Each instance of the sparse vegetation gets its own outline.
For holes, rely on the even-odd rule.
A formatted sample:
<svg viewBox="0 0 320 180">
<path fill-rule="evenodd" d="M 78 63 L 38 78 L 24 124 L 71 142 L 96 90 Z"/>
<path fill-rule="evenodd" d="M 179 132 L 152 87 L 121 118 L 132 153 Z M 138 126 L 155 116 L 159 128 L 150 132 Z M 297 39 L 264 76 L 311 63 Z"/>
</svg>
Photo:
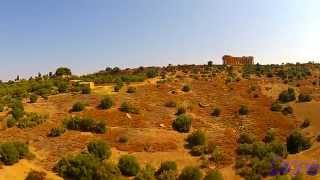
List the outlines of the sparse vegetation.
<svg viewBox="0 0 320 180">
<path fill-rule="evenodd" d="M 132 86 L 129 86 L 127 90 L 127 93 L 135 93 L 136 92 L 136 88 Z"/>
<path fill-rule="evenodd" d="M 123 102 L 120 107 L 120 111 L 128 113 L 138 114 L 139 112 L 139 110 L 137 108 L 130 104 L 126 102 Z"/>
<path fill-rule="evenodd" d="M 91 118 L 87 117 L 81 118 L 83 117 L 76 116 L 65 120 L 64 123 L 67 129 L 74 130 L 76 130 L 86 132 L 105 133 L 106 131 L 106 124 L 102 121 L 98 122 Z"/>
<path fill-rule="evenodd" d="M 300 127 L 302 128 L 306 128 L 310 126 L 310 121 L 307 117 L 303 122 Z"/>
<path fill-rule="evenodd" d="M 109 96 L 105 96 L 107 97 L 104 97 L 101 101 L 99 105 L 99 108 L 104 109 L 108 109 L 112 107 L 113 105 L 113 101 L 111 97 Z"/>
<path fill-rule="evenodd" d="M 239 111 L 239 115 L 247 115 L 249 112 L 249 110 L 247 106 L 241 105 Z"/>
<path fill-rule="evenodd" d="M 57 128 L 52 128 L 48 134 L 49 137 L 56 137 L 61 136 L 64 132 L 65 134 L 65 128 L 63 127 L 55 127 Z"/>
<path fill-rule="evenodd" d="M 209 171 L 204 178 L 204 180 L 223 180 L 223 177 L 220 171 L 218 170 L 211 170 L 213 171 Z"/>
<path fill-rule="evenodd" d="M 279 94 L 279 98 L 278 99 L 280 102 L 285 103 L 296 100 L 296 94 L 294 89 L 292 88 L 288 88 L 288 90 L 284 91 Z"/>
<path fill-rule="evenodd" d="M 287 138 L 287 149 L 290 154 L 300 153 L 298 152 L 303 151 L 310 148 L 311 147 L 311 143 L 310 139 L 304 136 L 299 130 L 294 130 Z"/>
<path fill-rule="evenodd" d="M 108 159 L 111 155 L 111 149 L 109 145 L 103 141 L 99 140 L 94 140 L 96 141 L 91 141 L 87 146 L 88 152 L 92 154 L 97 158 L 103 160 Z"/>
<path fill-rule="evenodd" d="M 34 94 L 31 94 L 30 97 L 30 103 L 36 103 L 38 99 L 38 95 Z"/>
<path fill-rule="evenodd" d="M 191 148 L 195 146 L 205 145 L 207 141 L 207 137 L 205 132 L 200 130 L 198 130 L 194 132 L 187 137 L 187 140 L 188 144 Z"/>
<path fill-rule="evenodd" d="M 203 177 L 203 175 L 201 171 L 198 167 L 192 166 L 188 166 L 184 168 L 179 176 L 179 180 L 201 180 Z"/>
<path fill-rule="evenodd" d="M 12 142 L 8 142 L 2 143 L 0 145 L 0 161 L 6 165 L 12 165 L 16 163 L 21 159 L 25 158 L 29 153 L 29 149 L 27 145 L 23 143 L 16 141 Z"/>
<path fill-rule="evenodd" d="M 299 102 L 309 102 L 313 99 L 312 98 L 310 95 L 306 94 L 300 94 L 298 97 Z"/>
<path fill-rule="evenodd" d="M 288 107 L 283 108 L 282 112 L 284 115 L 288 115 L 293 113 L 293 108 L 290 106 L 286 106 Z"/>
<path fill-rule="evenodd" d="M 140 169 L 140 166 L 137 160 L 134 156 L 126 155 L 124 155 L 119 159 L 118 166 L 123 175 L 128 176 L 136 176 Z"/>
<path fill-rule="evenodd" d="M 24 179 L 27 180 L 45 180 L 46 178 L 46 173 L 44 172 L 39 171 L 31 170 L 28 174 L 26 178 Z"/>
<path fill-rule="evenodd" d="M 278 102 L 274 102 L 273 104 L 272 102 L 271 111 L 279 112 L 282 111 L 282 105 Z"/>
<path fill-rule="evenodd" d="M 184 92 L 189 92 L 191 89 L 192 88 L 188 85 L 183 85 L 182 89 L 180 89 Z"/>
<path fill-rule="evenodd" d="M 221 110 L 220 109 L 216 107 L 217 108 L 214 108 L 211 114 L 211 115 L 215 117 L 219 117 L 221 113 Z"/>
<path fill-rule="evenodd" d="M 183 115 L 179 115 L 175 120 L 172 125 L 174 129 L 180 132 L 189 132 L 189 131 L 191 127 L 192 120 L 189 116 L 182 114 Z"/>
<path fill-rule="evenodd" d="M 77 102 L 73 104 L 71 111 L 74 112 L 80 112 L 84 110 L 86 106 L 86 103 L 82 102 Z"/>
<path fill-rule="evenodd" d="M 175 101 L 169 100 L 171 101 L 167 101 L 165 104 L 166 107 L 176 107 L 177 105 Z"/>
<path fill-rule="evenodd" d="M 175 115 L 179 115 L 187 113 L 186 112 L 186 108 L 183 106 L 181 106 L 177 108 L 177 111 Z"/>
</svg>

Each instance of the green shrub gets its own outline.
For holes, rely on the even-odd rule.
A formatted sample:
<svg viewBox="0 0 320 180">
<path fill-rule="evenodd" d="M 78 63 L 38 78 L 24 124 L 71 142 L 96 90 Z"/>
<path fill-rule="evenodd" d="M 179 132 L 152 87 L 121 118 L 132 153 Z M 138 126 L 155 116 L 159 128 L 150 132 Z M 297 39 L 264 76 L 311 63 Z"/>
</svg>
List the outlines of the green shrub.
<svg viewBox="0 0 320 180">
<path fill-rule="evenodd" d="M 186 108 L 181 106 L 180 108 L 179 106 L 175 115 L 179 115 L 187 113 L 186 112 Z"/>
<path fill-rule="evenodd" d="M 16 119 L 19 119 L 23 117 L 24 113 L 24 109 L 20 107 L 14 107 L 16 106 L 12 107 L 12 111 L 11 112 L 12 116 Z"/>
<path fill-rule="evenodd" d="M 212 170 L 208 172 L 205 177 L 204 180 L 223 180 L 223 177 L 220 171 L 218 170 Z"/>
<path fill-rule="evenodd" d="M 309 102 L 313 99 L 312 98 L 310 95 L 306 94 L 300 94 L 298 97 L 299 102 Z"/>
<path fill-rule="evenodd" d="M 156 180 L 155 176 L 154 173 L 155 175 L 155 170 L 152 166 L 147 164 L 144 169 L 140 170 L 140 171 L 134 179 L 135 180 Z"/>
<path fill-rule="evenodd" d="M 71 75 L 72 74 L 70 69 L 66 67 L 60 67 L 56 70 L 55 74 L 56 76 L 60 76 Z"/>
<path fill-rule="evenodd" d="M 191 127 L 192 120 L 189 116 L 182 114 L 183 115 L 179 115 L 174 121 L 172 125 L 173 128 L 179 132 L 189 132 L 189 131 Z"/>
<path fill-rule="evenodd" d="M 211 115 L 215 117 L 219 117 L 221 113 L 221 110 L 220 109 L 216 107 L 217 108 L 214 108 L 211 114 Z"/>
<path fill-rule="evenodd" d="M 58 174 L 64 178 L 69 179 L 94 179 L 95 176 L 97 171 L 97 168 L 100 163 L 98 159 L 93 155 L 88 153 L 82 153 L 75 156 L 71 156 L 64 158 L 61 159 L 56 165 L 54 169 L 58 172 Z"/>
<path fill-rule="evenodd" d="M 38 95 L 34 94 L 31 94 L 30 97 L 30 103 L 36 103 L 38 99 Z"/>
<path fill-rule="evenodd" d="M 87 105 L 83 102 L 77 102 L 73 104 L 71 111 L 74 112 L 80 112 L 84 110 L 86 106 Z"/>
<path fill-rule="evenodd" d="M 266 135 L 263 140 L 265 143 L 270 143 L 275 140 L 275 133 L 273 129 L 269 129 L 266 134 Z"/>
<path fill-rule="evenodd" d="M 153 78 L 157 76 L 158 74 L 158 73 L 155 69 L 151 69 L 146 72 L 146 76 L 149 78 Z"/>
<path fill-rule="evenodd" d="M 16 126 L 19 128 L 31 128 L 41 124 L 45 122 L 46 122 L 47 118 L 47 116 L 45 115 L 40 115 L 36 113 L 32 112 L 33 113 L 27 113 L 26 116 L 18 120 Z"/>
<path fill-rule="evenodd" d="M 130 104 L 126 102 L 123 102 L 120 107 L 120 111 L 128 113 L 138 114 L 139 112 L 139 110 L 137 108 Z"/>
<path fill-rule="evenodd" d="M 70 84 L 66 81 L 62 81 L 60 80 L 55 82 L 55 86 L 58 88 L 58 92 L 60 93 L 64 93 L 68 91 L 69 85 Z"/>
<path fill-rule="evenodd" d="M 176 107 L 177 105 L 175 101 L 169 100 L 171 101 L 166 102 L 165 105 L 167 107 Z"/>
<path fill-rule="evenodd" d="M 177 180 L 177 176 L 178 176 L 176 171 L 165 171 L 162 173 L 158 176 L 157 175 L 157 180 Z"/>
<path fill-rule="evenodd" d="M 310 120 L 306 118 L 303 122 L 300 127 L 302 128 L 306 128 L 310 126 Z"/>
<path fill-rule="evenodd" d="M 220 162 L 224 161 L 225 157 L 223 152 L 216 148 L 212 153 L 210 159 L 212 161 L 215 163 L 222 163 Z"/>
<path fill-rule="evenodd" d="M 293 113 L 293 108 L 290 106 L 285 107 L 282 111 L 282 112 L 284 115 L 288 115 Z"/>
<path fill-rule="evenodd" d="M 91 92 L 91 88 L 88 86 L 81 86 L 81 93 L 84 94 L 90 94 Z"/>
<path fill-rule="evenodd" d="M 205 132 L 200 130 L 198 130 L 194 132 L 188 136 L 186 140 L 187 140 L 189 147 L 197 146 L 201 145 L 205 145 L 207 141 L 207 137 Z"/>
<path fill-rule="evenodd" d="M 159 169 L 157 170 L 156 175 L 156 176 L 160 176 L 163 173 L 167 171 L 173 171 L 177 172 L 177 165 L 175 161 L 165 161 L 163 162 L 162 162 Z"/>
<path fill-rule="evenodd" d="M 200 169 L 199 168 L 199 167 L 192 166 L 188 166 L 184 168 L 179 176 L 179 180 L 201 180 L 203 176 L 203 175 Z"/>
<path fill-rule="evenodd" d="M 300 131 L 296 130 L 295 129 L 287 138 L 287 149 L 290 154 L 300 153 L 298 152 L 303 151 L 310 148 L 311 147 L 311 143 L 310 139 L 304 136 Z"/>
<path fill-rule="evenodd" d="M 104 109 L 108 109 L 112 107 L 113 103 L 113 101 L 111 97 L 107 96 L 108 97 L 104 97 L 101 101 L 99 105 L 99 108 Z"/>
<path fill-rule="evenodd" d="M 194 146 L 192 147 L 190 152 L 192 156 L 201 156 L 205 154 L 206 152 L 206 146 L 202 145 L 196 145 L 198 146 Z"/>
<path fill-rule="evenodd" d="M 101 180 L 119 180 L 121 176 L 121 173 L 119 169 L 115 164 L 108 162 L 104 163 L 101 163 L 97 168 L 96 174 L 94 178 L 94 179 Z"/>
<path fill-rule="evenodd" d="M 249 110 L 247 106 L 241 105 L 239 110 L 239 114 L 242 115 L 247 115 L 249 112 Z"/>
<path fill-rule="evenodd" d="M 94 140 L 96 141 L 91 141 L 87 146 L 88 152 L 92 154 L 96 157 L 102 160 L 107 159 L 110 157 L 112 152 L 110 146 L 108 144 L 103 141 L 99 140 Z"/>
<path fill-rule="evenodd" d="M 9 128 L 14 127 L 16 124 L 17 120 L 12 116 L 8 116 L 6 119 L 8 129 Z"/>
<path fill-rule="evenodd" d="M 45 180 L 46 178 L 46 174 L 47 173 L 38 171 L 32 170 L 28 173 L 28 174 L 26 178 L 24 179 L 27 180 Z"/>
<path fill-rule="evenodd" d="M 64 123 L 67 129 L 74 130 L 76 130 L 86 132 L 104 133 L 106 130 L 106 125 L 103 121 L 97 122 L 91 118 L 86 117 L 84 118 L 77 116 L 76 116 L 65 120 Z"/>
<path fill-rule="evenodd" d="M 238 143 L 243 144 L 251 144 L 255 142 L 256 141 L 256 137 L 254 135 L 246 133 L 242 133 L 241 135 L 240 133 L 240 136 L 238 140 Z"/>
<path fill-rule="evenodd" d="M 48 137 L 56 137 L 60 136 L 65 132 L 65 128 L 63 127 L 54 127 L 56 128 L 52 128 L 48 134 Z"/>
<path fill-rule="evenodd" d="M 118 163 L 118 167 L 122 173 L 123 175 L 128 176 L 136 176 L 140 169 L 140 166 L 137 160 L 134 156 L 126 155 L 122 155 Z"/>
<path fill-rule="evenodd" d="M 180 89 L 184 92 L 189 92 L 191 89 L 192 88 L 188 85 L 183 85 L 182 89 Z"/>
<path fill-rule="evenodd" d="M 280 103 L 276 102 L 274 102 L 273 104 L 272 102 L 271 111 L 280 112 L 282 109 L 282 107 Z"/>
<path fill-rule="evenodd" d="M 136 92 L 136 88 L 131 86 L 129 88 L 128 86 L 127 93 L 135 93 Z"/>
<path fill-rule="evenodd" d="M 123 82 L 121 80 L 117 80 L 116 83 L 115 87 L 114 85 L 114 90 L 115 92 L 119 92 L 123 86 Z"/>
<path fill-rule="evenodd" d="M 29 149 L 27 145 L 23 143 L 19 142 L 7 142 L 0 144 L 0 160 L 6 165 L 12 165 L 17 162 L 24 157 L 29 154 Z"/>
<path fill-rule="evenodd" d="M 288 90 L 284 91 L 279 94 L 279 96 L 278 100 L 283 103 L 288 103 L 286 102 L 294 101 L 296 98 L 295 92 L 293 88 L 288 88 Z"/>
<path fill-rule="evenodd" d="M 4 106 L 5 108 L 4 104 L 0 103 L 0 112 L 3 112 L 4 110 Z"/>
</svg>

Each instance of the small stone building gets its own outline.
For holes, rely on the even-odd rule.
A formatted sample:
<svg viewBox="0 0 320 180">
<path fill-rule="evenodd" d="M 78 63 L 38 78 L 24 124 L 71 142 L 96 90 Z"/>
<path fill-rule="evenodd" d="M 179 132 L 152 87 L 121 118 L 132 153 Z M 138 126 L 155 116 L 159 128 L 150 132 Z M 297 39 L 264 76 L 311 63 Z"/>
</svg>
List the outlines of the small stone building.
<svg viewBox="0 0 320 180">
<path fill-rule="evenodd" d="M 225 55 L 221 58 L 223 59 L 223 64 L 226 65 L 241 65 L 254 64 L 254 57 L 252 56 L 235 57 L 229 55 Z"/>
</svg>

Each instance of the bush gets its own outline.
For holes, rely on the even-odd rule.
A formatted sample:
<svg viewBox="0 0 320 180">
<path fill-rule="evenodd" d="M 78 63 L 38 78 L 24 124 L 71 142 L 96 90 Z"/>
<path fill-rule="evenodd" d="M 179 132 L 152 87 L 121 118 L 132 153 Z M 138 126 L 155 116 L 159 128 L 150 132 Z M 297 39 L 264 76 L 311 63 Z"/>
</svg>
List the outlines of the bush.
<svg viewBox="0 0 320 180">
<path fill-rule="evenodd" d="M 179 115 L 187 113 L 186 112 L 186 108 L 184 107 L 178 107 L 177 111 L 175 115 Z"/>
<path fill-rule="evenodd" d="M 242 115 L 247 115 L 249 112 L 248 107 L 243 105 L 241 105 L 239 110 L 239 114 Z"/>
<path fill-rule="evenodd" d="M 136 92 L 136 88 L 131 86 L 129 88 L 128 86 L 127 93 L 135 93 Z"/>
<path fill-rule="evenodd" d="M 17 121 L 13 116 L 10 116 L 6 118 L 7 126 L 9 128 L 14 127 L 15 126 Z"/>
<path fill-rule="evenodd" d="M 36 103 L 38 99 L 38 95 L 34 94 L 31 94 L 30 97 L 30 103 Z"/>
<path fill-rule="evenodd" d="M 278 112 L 282 110 L 282 107 L 280 103 L 276 102 L 274 102 L 273 104 L 272 102 L 271 111 L 273 111 Z"/>
<path fill-rule="evenodd" d="M 96 157 L 102 160 L 107 159 L 110 157 L 112 152 L 110 146 L 104 142 L 100 140 L 94 140 L 96 141 L 91 141 L 87 146 L 88 152 L 92 154 Z"/>
<path fill-rule="evenodd" d="M 88 86 L 82 86 L 81 89 L 81 93 L 84 94 L 90 94 L 91 92 L 91 88 Z"/>
<path fill-rule="evenodd" d="M 215 117 L 219 117 L 221 113 L 221 110 L 218 108 L 214 108 L 211 114 L 211 115 Z"/>
<path fill-rule="evenodd" d="M 184 92 L 189 92 L 191 89 L 192 88 L 188 85 L 183 85 L 182 90 Z"/>
<path fill-rule="evenodd" d="M 151 69 L 146 72 L 146 76 L 149 78 L 153 78 L 157 76 L 158 74 L 158 73 L 155 69 Z"/>
<path fill-rule="evenodd" d="M 301 125 L 300 127 L 302 128 L 306 128 L 310 126 L 310 120 L 309 119 L 305 119 Z"/>
<path fill-rule="evenodd" d="M 48 137 L 57 137 L 61 135 L 65 132 L 65 128 L 63 127 L 54 127 L 56 128 L 52 128 L 48 134 Z"/>
<path fill-rule="evenodd" d="M 106 163 L 101 163 L 97 168 L 96 174 L 94 179 L 101 180 L 119 180 L 121 176 L 121 173 L 118 167 L 115 164 L 108 162 Z"/>
<path fill-rule="evenodd" d="M 136 176 L 140 169 L 140 166 L 137 160 L 134 156 L 126 155 L 122 155 L 118 163 L 118 167 L 122 173 L 123 175 L 128 176 Z"/>
<path fill-rule="evenodd" d="M 29 149 L 27 145 L 23 143 L 19 142 L 8 142 L 0 144 L 0 160 L 6 165 L 12 165 L 17 162 L 24 157 L 29 154 Z"/>
<path fill-rule="evenodd" d="M 205 145 L 207 141 L 207 137 L 205 132 L 200 130 L 198 130 L 194 132 L 188 136 L 186 140 L 187 140 L 189 147 L 197 146 L 201 145 Z"/>
<path fill-rule="evenodd" d="M 75 102 L 77 103 L 73 104 L 71 111 L 74 112 L 80 112 L 84 110 L 86 106 L 86 104 L 82 102 Z"/>
<path fill-rule="evenodd" d="M 70 69 L 66 67 L 60 67 L 56 70 L 55 75 L 58 76 L 71 75 L 72 74 Z"/>
<path fill-rule="evenodd" d="M 182 114 L 183 115 L 179 115 L 174 121 L 172 125 L 173 128 L 179 132 L 189 132 L 189 131 L 191 127 L 192 120 L 189 116 Z"/>
<path fill-rule="evenodd" d="M 14 106 L 13 108 L 12 106 L 12 111 L 11 112 L 12 116 L 16 119 L 21 119 L 19 118 L 23 117 L 24 113 L 24 108 Z"/>
<path fill-rule="evenodd" d="M 288 115 L 293 113 L 293 108 L 290 106 L 285 107 L 282 111 L 282 112 L 284 115 Z"/>
<path fill-rule="evenodd" d="M 26 116 L 18 120 L 16 126 L 19 128 L 31 128 L 41 124 L 45 122 L 46 122 L 47 118 L 48 117 L 43 115 L 39 115 L 36 113 L 32 113 L 34 112 L 26 114 Z"/>
<path fill-rule="evenodd" d="M 123 102 L 120 107 L 120 111 L 128 113 L 138 114 L 139 112 L 139 110 L 137 108 L 130 104 L 126 102 Z"/>
<path fill-rule="evenodd" d="M 300 94 L 298 97 L 299 102 L 309 102 L 313 99 L 312 98 L 310 95 L 304 94 Z"/>
<path fill-rule="evenodd" d="M 165 171 L 162 173 L 158 176 L 157 175 L 157 180 L 177 180 L 177 176 L 178 176 L 176 171 Z"/>
<path fill-rule="evenodd" d="M 113 104 L 113 99 L 112 101 L 111 97 L 107 96 L 108 97 L 104 97 L 101 101 L 99 105 L 99 108 L 103 109 L 107 109 L 111 108 Z"/>
<path fill-rule="evenodd" d="M 225 158 L 224 153 L 218 149 L 216 148 L 211 155 L 210 160 L 216 163 L 221 163 Z"/>
<path fill-rule="evenodd" d="M 24 179 L 27 180 L 45 180 L 46 178 L 46 174 L 45 172 L 41 172 L 33 170 L 31 170 L 28 174 L 26 178 Z"/>
<path fill-rule="evenodd" d="M 256 137 L 254 135 L 246 133 L 242 133 L 241 135 L 240 133 L 240 136 L 238 140 L 238 143 L 243 144 L 251 144 L 255 142 L 256 141 Z"/>
<path fill-rule="evenodd" d="M 273 129 L 271 129 L 267 131 L 266 135 L 263 140 L 265 143 L 270 143 L 275 140 L 275 133 Z"/>
<path fill-rule="evenodd" d="M 284 91 L 279 94 L 279 96 L 278 100 L 283 103 L 287 103 L 288 102 L 293 101 L 297 98 L 296 97 L 294 89 L 290 88 L 287 89 L 289 90 Z"/>
<path fill-rule="evenodd" d="M 176 107 L 177 105 L 175 101 L 169 100 L 171 101 L 166 102 L 165 105 L 167 107 Z"/>
<path fill-rule="evenodd" d="M 311 146 L 311 144 L 310 139 L 305 137 L 300 131 L 296 130 L 295 129 L 287 138 L 287 149 L 290 154 L 292 154 L 299 153 L 299 152 L 310 148 Z"/>
<path fill-rule="evenodd" d="M 0 112 L 3 112 L 4 110 L 4 104 L 0 103 Z"/>
<path fill-rule="evenodd" d="M 57 164 L 54 169 L 58 172 L 59 175 L 67 179 L 94 179 L 94 178 L 96 174 L 97 168 L 100 162 L 99 161 L 94 155 L 87 153 L 82 153 L 75 156 L 71 156 L 64 158 L 61 159 Z"/>
<path fill-rule="evenodd" d="M 64 123 L 67 129 L 73 130 L 77 130 L 85 132 L 86 132 L 105 133 L 106 129 L 106 124 L 103 122 L 97 122 L 91 118 L 83 118 L 76 116 L 65 120 Z"/>
<path fill-rule="evenodd" d="M 162 162 L 159 169 L 157 170 L 156 175 L 156 176 L 160 176 L 163 173 L 167 171 L 172 171 L 177 172 L 177 165 L 175 161 L 164 161 L 166 162 Z"/>
<path fill-rule="evenodd" d="M 120 90 L 123 86 L 123 82 L 121 80 L 117 80 L 116 83 L 115 87 L 114 85 L 114 90 L 115 92 L 119 92 Z"/>
<path fill-rule="evenodd" d="M 199 168 L 199 167 L 192 166 L 188 166 L 184 168 L 179 176 L 179 180 L 201 180 L 203 176 L 203 175 L 200 169 Z"/>
<path fill-rule="evenodd" d="M 213 171 L 209 171 L 205 177 L 204 180 L 223 180 L 223 177 L 220 171 L 218 170 L 211 170 Z"/>
<path fill-rule="evenodd" d="M 192 147 L 190 152 L 192 156 L 201 156 L 205 154 L 206 150 L 206 146 L 202 145 L 196 145 L 198 146 L 194 146 Z"/>
<path fill-rule="evenodd" d="M 156 180 L 155 175 L 154 177 L 155 171 L 155 170 L 152 166 L 148 165 L 146 165 L 145 168 L 140 171 L 134 179 L 135 180 Z"/>
</svg>

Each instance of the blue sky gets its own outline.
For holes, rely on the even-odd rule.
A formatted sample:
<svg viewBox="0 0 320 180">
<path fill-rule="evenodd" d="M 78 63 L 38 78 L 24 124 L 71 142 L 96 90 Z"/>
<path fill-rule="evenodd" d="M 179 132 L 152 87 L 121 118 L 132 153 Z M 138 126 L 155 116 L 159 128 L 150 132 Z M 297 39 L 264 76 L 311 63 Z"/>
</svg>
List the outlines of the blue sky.
<svg viewBox="0 0 320 180">
<path fill-rule="evenodd" d="M 320 0 L 270 0 L 266 1 L 252 0 L 132 0 L 1 0 L 0 9 L 0 79 L 12 79 L 18 74 L 23 77 L 28 77 L 39 72 L 53 71 L 59 66 L 68 66 L 77 74 L 87 73 L 103 69 L 107 66 L 132 67 L 144 65 L 188 64 L 186 63 L 199 64 L 212 60 L 216 63 L 221 63 L 221 58 L 224 54 L 239 55 L 253 55 L 261 63 L 273 63 L 320 60 Z"/>
</svg>

